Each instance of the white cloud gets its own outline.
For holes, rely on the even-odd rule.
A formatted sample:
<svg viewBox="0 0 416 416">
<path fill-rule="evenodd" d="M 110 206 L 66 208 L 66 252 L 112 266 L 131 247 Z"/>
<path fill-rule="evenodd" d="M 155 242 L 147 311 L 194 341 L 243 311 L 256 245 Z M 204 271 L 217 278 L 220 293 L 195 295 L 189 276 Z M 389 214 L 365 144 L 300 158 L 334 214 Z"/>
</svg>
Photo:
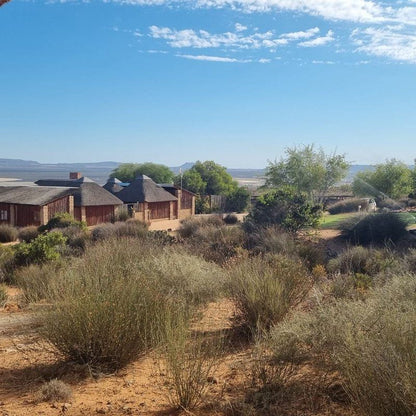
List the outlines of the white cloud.
<svg viewBox="0 0 416 416">
<path fill-rule="evenodd" d="M 357 29 L 353 31 L 351 37 L 357 46 L 357 51 L 376 56 L 389 58 L 394 60 L 412 63 L 416 63 L 416 35 L 414 31 L 407 33 L 397 30 L 392 27 L 382 28 L 377 28 L 372 27 L 364 29 Z"/>
<path fill-rule="evenodd" d="M 322 37 L 318 37 L 314 39 L 302 42 L 301 42 L 297 45 L 304 47 L 313 47 L 322 46 L 327 44 L 335 40 L 334 36 L 334 32 L 331 30 L 329 30 L 326 35 Z"/>
<path fill-rule="evenodd" d="M 247 26 L 245 26 L 239 23 L 236 23 L 235 25 L 235 29 L 237 32 L 241 32 L 244 31 L 248 29 Z"/>
<path fill-rule="evenodd" d="M 216 56 L 202 55 L 197 55 L 177 54 L 176 56 L 181 58 L 193 60 L 204 61 L 216 62 L 233 63 L 243 63 L 252 62 L 252 60 L 240 60 L 235 58 L 223 57 Z"/>
<path fill-rule="evenodd" d="M 312 37 L 320 32 L 320 30 L 317 26 L 308 30 L 282 34 L 282 35 L 279 36 L 282 38 L 294 40 L 303 39 L 307 39 Z"/>
<path fill-rule="evenodd" d="M 214 34 L 204 30 L 200 30 L 196 31 L 192 29 L 177 30 L 165 27 L 151 26 L 149 29 L 149 36 L 155 39 L 162 39 L 166 41 L 169 46 L 176 48 L 219 48 L 252 49 L 269 48 L 273 49 L 280 46 L 284 46 L 299 39 L 309 39 L 321 31 L 317 27 L 303 31 L 288 33 L 277 35 L 272 31 L 248 33 L 243 33 L 239 29 L 235 32 L 229 32 Z M 329 31 L 327 36 L 313 39 L 308 42 L 316 41 L 318 45 L 328 43 L 332 38 L 333 32 Z"/>
<path fill-rule="evenodd" d="M 312 62 L 313 64 L 324 65 L 333 65 L 336 63 L 333 61 L 327 61 L 317 60 L 313 60 Z"/>
<path fill-rule="evenodd" d="M 269 63 L 272 61 L 270 60 L 272 59 L 262 58 L 258 60 L 258 62 L 264 64 Z"/>
</svg>

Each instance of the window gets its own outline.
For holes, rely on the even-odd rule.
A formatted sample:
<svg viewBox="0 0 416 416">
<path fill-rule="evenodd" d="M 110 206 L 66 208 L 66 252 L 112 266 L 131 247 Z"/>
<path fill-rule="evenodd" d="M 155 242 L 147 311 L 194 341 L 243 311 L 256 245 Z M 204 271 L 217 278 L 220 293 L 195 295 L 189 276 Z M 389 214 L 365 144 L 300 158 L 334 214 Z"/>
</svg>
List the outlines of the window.
<svg viewBox="0 0 416 416">
<path fill-rule="evenodd" d="M 8 211 L 6 210 L 0 210 L 0 220 L 5 221 L 9 220 L 8 219 Z"/>
</svg>

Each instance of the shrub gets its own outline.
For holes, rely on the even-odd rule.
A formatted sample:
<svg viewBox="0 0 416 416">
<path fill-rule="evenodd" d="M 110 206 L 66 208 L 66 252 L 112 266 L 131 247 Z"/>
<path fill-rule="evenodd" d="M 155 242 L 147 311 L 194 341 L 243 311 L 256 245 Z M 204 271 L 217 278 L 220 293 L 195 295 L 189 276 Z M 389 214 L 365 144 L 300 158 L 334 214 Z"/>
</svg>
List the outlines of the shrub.
<svg viewBox="0 0 416 416">
<path fill-rule="evenodd" d="M 194 305 L 211 298 L 215 279 L 219 280 L 217 273 L 200 259 L 171 252 L 170 248 L 161 253 L 160 248 L 150 244 L 147 240 L 141 241 L 129 238 L 110 240 L 88 247 L 84 256 L 71 261 L 71 265 L 65 268 L 50 282 L 47 297 L 51 305 L 47 312 L 41 316 L 43 324 L 41 330 L 43 335 L 64 357 L 103 371 L 112 371 L 123 366 L 158 343 L 161 338 L 161 330 L 168 319 L 175 325 L 175 319 L 186 317 L 192 312 Z"/>
<path fill-rule="evenodd" d="M 50 261 L 56 260 L 60 258 L 59 250 L 65 245 L 66 239 L 60 232 L 52 232 L 45 234 L 41 234 L 30 243 L 23 242 L 16 246 L 15 257 L 15 263 L 19 266 L 25 266 L 33 263 L 40 264 Z"/>
<path fill-rule="evenodd" d="M 35 239 L 39 234 L 38 227 L 34 226 L 29 226 L 27 227 L 21 228 L 19 231 L 18 237 L 20 241 L 26 242 L 28 243 Z"/>
<path fill-rule="evenodd" d="M 96 241 L 100 241 L 109 239 L 115 236 L 116 234 L 115 228 L 114 224 L 108 223 L 104 223 L 106 224 L 102 224 L 95 226 L 91 233 L 92 240 Z"/>
<path fill-rule="evenodd" d="M 118 209 L 114 218 L 114 222 L 124 222 L 130 219 L 131 217 L 129 213 L 128 209 L 124 208 L 119 208 L 121 209 Z"/>
<path fill-rule="evenodd" d="M 14 265 L 14 252 L 12 248 L 10 247 L 6 247 L 0 246 L 0 282 L 10 281 Z"/>
<path fill-rule="evenodd" d="M 143 238 L 147 236 L 148 230 L 148 225 L 140 221 L 134 220 L 129 220 L 125 222 L 117 222 L 113 224 L 109 223 L 99 225 L 95 227 L 92 231 L 92 239 L 96 241 L 109 239 L 115 237 L 130 237 Z"/>
<path fill-rule="evenodd" d="M 183 238 L 189 238 L 195 236 L 198 231 L 202 228 L 206 228 L 212 226 L 219 227 L 223 226 L 223 222 L 221 216 L 215 215 L 209 215 L 211 216 L 199 217 L 190 217 L 182 221 L 180 227 L 178 231 L 179 236 Z"/>
<path fill-rule="evenodd" d="M 38 394 L 39 401 L 47 401 L 54 402 L 58 401 L 65 402 L 69 400 L 72 395 L 72 391 L 71 387 L 62 381 L 57 379 L 53 379 L 44 383 L 41 388 Z"/>
<path fill-rule="evenodd" d="M 296 232 L 305 227 L 314 227 L 318 226 L 320 217 L 322 216 L 322 206 L 311 202 L 306 194 L 301 192 L 296 192 L 292 187 L 285 187 L 270 191 L 260 196 L 251 213 L 246 217 L 246 221 L 251 221 L 256 224 L 265 226 L 270 225 L 278 225 L 291 232 Z"/>
<path fill-rule="evenodd" d="M 39 232 L 49 231 L 56 228 L 66 228 L 72 226 L 76 226 L 85 229 L 87 225 L 81 221 L 76 221 L 72 215 L 64 212 L 65 213 L 57 213 L 49 220 L 47 224 L 39 227 Z"/>
<path fill-rule="evenodd" d="M 223 219 L 224 223 L 228 225 L 232 225 L 238 223 L 238 219 L 237 215 L 233 214 L 227 214 Z"/>
<path fill-rule="evenodd" d="M 90 241 L 90 235 L 88 230 L 73 225 L 66 228 L 59 229 L 62 234 L 67 240 L 66 242 L 69 247 L 74 250 L 74 254 L 81 253 L 85 251 L 88 241 Z M 52 230 L 55 231 L 57 230 Z"/>
<path fill-rule="evenodd" d="M 221 348 L 221 343 L 215 340 L 206 340 L 202 336 L 190 332 L 186 322 L 179 320 L 177 325 L 172 327 L 169 322 L 166 327 L 164 338 L 163 356 L 165 364 L 164 372 L 166 372 L 170 401 L 176 407 L 181 409 L 190 410 L 194 408 L 202 402 L 210 381 L 208 380 L 213 379 L 213 374 L 219 363 Z"/>
<path fill-rule="evenodd" d="M 47 298 L 49 294 L 49 289 L 51 282 L 55 279 L 57 279 L 59 274 L 65 266 L 62 262 L 52 262 L 40 265 L 34 264 L 18 269 L 15 273 L 14 278 L 16 283 L 23 291 L 25 298 L 28 302 L 35 302 Z"/>
<path fill-rule="evenodd" d="M 374 416 L 397 415 L 411 416 L 416 410 L 416 351 L 414 347 L 416 340 L 416 275 L 411 275 L 397 276 L 381 287 L 374 289 L 365 301 L 351 300 L 342 300 L 330 305 L 322 305 L 313 313 L 301 313 L 277 326 L 271 332 L 269 346 L 272 350 L 276 365 L 283 365 L 287 363 L 299 363 L 313 359 L 315 363 L 330 371 L 337 371 L 340 375 L 345 388 L 352 401 L 368 415 Z"/>
<path fill-rule="evenodd" d="M 302 263 L 291 260 L 286 256 L 276 255 L 264 258 L 256 257 L 245 260 L 236 265 L 230 272 L 230 289 L 231 295 L 235 302 L 242 321 L 253 333 L 268 329 L 282 319 L 291 308 L 302 300 L 311 286 L 311 281 Z"/>
<path fill-rule="evenodd" d="M 346 199 L 335 203 L 327 207 L 327 210 L 331 215 L 343 213 L 347 213 L 360 211 L 367 211 L 369 205 L 368 200 L 364 199 L 356 198 Z M 361 206 L 361 209 L 359 210 L 358 206 Z"/>
<path fill-rule="evenodd" d="M 1 226 L 0 224 L 0 243 L 7 243 L 16 241 L 18 236 L 18 232 L 16 228 L 12 226 L 6 224 L 2 224 Z"/>
<path fill-rule="evenodd" d="M 355 244 L 360 244 L 364 245 L 377 244 L 395 243 L 407 236 L 406 223 L 401 217 L 394 213 L 379 213 L 377 214 L 371 214 L 364 217 L 351 227 L 343 227 L 343 236 Z"/>
<path fill-rule="evenodd" d="M 226 199 L 225 208 L 226 212 L 244 212 L 246 209 L 250 199 L 250 195 L 248 191 L 243 187 L 238 187 L 238 188 L 228 193 Z"/>
<path fill-rule="evenodd" d="M 2 307 L 6 304 L 8 296 L 7 294 L 7 290 L 5 285 L 4 284 L 0 284 L 0 307 Z"/>
<path fill-rule="evenodd" d="M 352 274 L 366 274 L 371 276 L 375 276 L 379 273 L 397 269 L 399 266 L 399 261 L 393 253 L 387 249 L 377 249 L 367 248 L 360 246 L 347 248 L 337 257 L 328 261 L 328 269 L 331 273 Z"/>
</svg>

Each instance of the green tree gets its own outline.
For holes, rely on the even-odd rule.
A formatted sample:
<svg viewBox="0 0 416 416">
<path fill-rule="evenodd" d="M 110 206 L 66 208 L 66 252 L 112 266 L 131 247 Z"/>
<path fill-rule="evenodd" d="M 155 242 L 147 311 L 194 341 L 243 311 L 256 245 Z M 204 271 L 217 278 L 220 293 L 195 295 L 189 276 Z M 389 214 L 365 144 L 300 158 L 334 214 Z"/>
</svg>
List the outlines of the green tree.
<svg viewBox="0 0 416 416">
<path fill-rule="evenodd" d="M 260 196 L 252 211 L 247 218 L 248 221 L 258 225 L 265 226 L 273 225 L 277 224 L 291 232 L 295 232 L 304 227 L 311 226 L 316 228 L 322 215 L 322 205 L 311 202 L 308 195 L 304 192 L 298 192 L 294 187 L 285 186 L 278 189 L 270 191 Z"/>
<path fill-rule="evenodd" d="M 174 175 L 170 168 L 164 165 L 147 162 L 139 164 L 135 163 L 125 163 L 121 164 L 115 169 L 111 172 L 110 177 L 119 179 L 124 182 L 130 182 L 134 180 L 139 174 L 145 175 L 151 178 L 154 182 L 159 183 L 173 183 Z"/>
<path fill-rule="evenodd" d="M 230 193 L 227 197 L 225 209 L 228 212 L 244 212 L 247 207 L 249 202 L 250 196 L 247 190 L 242 187 L 238 187 L 234 192 Z"/>
<path fill-rule="evenodd" d="M 385 163 L 376 165 L 375 170 L 371 171 L 359 172 L 354 179 L 353 184 L 353 191 L 356 196 L 371 196 L 383 199 L 387 197 L 397 199 L 403 196 L 406 196 L 411 193 L 413 189 L 412 170 L 405 164 L 395 159 L 389 159 Z"/>
<path fill-rule="evenodd" d="M 181 179 L 181 175 L 177 175 L 174 180 L 175 185 L 180 187 L 182 185 L 183 188 L 188 190 L 196 194 L 202 195 L 205 194 L 206 186 L 206 182 L 202 178 L 199 172 L 192 169 L 189 169 L 183 173 Z"/>
<path fill-rule="evenodd" d="M 279 161 L 270 162 L 266 169 L 266 186 L 274 188 L 278 188 L 282 186 L 291 186 L 298 192 L 305 192 L 311 198 L 317 201 L 322 201 L 327 191 L 339 181 L 346 176 L 349 166 L 345 159 L 345 155 L 340 155 L 332 154 L 327 156 L 321 148 L 316 151 L 313 144 L 300 147 L 287 148 L 285 152 L 287 156 Z"/>
</svg>

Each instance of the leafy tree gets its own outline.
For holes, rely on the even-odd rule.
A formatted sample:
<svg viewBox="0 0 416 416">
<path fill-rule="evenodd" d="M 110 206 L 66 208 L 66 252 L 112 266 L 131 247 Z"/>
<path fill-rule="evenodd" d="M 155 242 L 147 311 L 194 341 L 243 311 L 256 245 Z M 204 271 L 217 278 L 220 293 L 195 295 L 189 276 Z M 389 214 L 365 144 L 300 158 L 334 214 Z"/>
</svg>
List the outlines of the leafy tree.
<svg viewBox="0 0 416 416">
<path fill-rule="evenodd" d="M 243 187 L 239 187 L 233 192 L 227 196 L 226 204 L 225 208 L 227 212 L 243 212 L 247 207 L 249 200 L 250 196 L 247 190 Z"/>
<path fill-rule="evenodd" d="M 291 186 L 298 192 L 303 192 L 307 193 L 309 197 L 319 201 L 330 188 L 346 176 L 349 166 L 345 159 L 345 155 L 326 155 L 322 149 L 315 150 L 314 145 L 307 145 L 307 146 L 288 148 L 286 150 L 286 157 L 281 159 L 280 161 L 270 162 L 266 170 L 266 186 L 271 187 Z"/>
<path fill-rule="evenodd" d="M 205 194 L 206 186 L 206 182 L 202 178 L 199 172 L 191 169 L 183 173 L 182 180 L 180 175 L 176 176 L 174 182 L 176 186 L 181 186 L 186 189 L 196 194 L 202 195 Z"/>
<path fill-rule="evenodd" d="M 407 165 L 395 159 L 385 161 L 385 163 L 376 165 L 375 170 L 371 171 L 359 172 L 354 179 L 353 184 L 353 191 L 356 196 L 373 196 L 382 199 L 388 197 L 396 199 L 409 194 L 413 191 L 412 171 Z"/>
<path fill-rule="evenodd" d="M 309 226 L 316 227 L 322 214 L 322 205 L 313 203 L 305 192 L 298 192 L 295 188 L 286 186 L 275 190 L 270 191 L 260 196 L 252 211 L 246 219 L 258 225 L 265 226 L 278 224 L 289 231 L 295 232 L 304 227 Z"/>
<path fill-rule="evenodd" d="M 212 161 L 204 161 L 206 162 L 197 161 L 192 168 L 185 172 L 182 179 L 183 187 L 197 194 L 220 195 L 228 195 L 236 190 L 238 187 L 237 183 L 233 180 L 232 176 L 226 171 L 226 168 Z M 175 184 L 179 186 L 180 180 L 180 175 L 175 177 Z"/>
<path fill-rule="evenodd" d="M 115 169 L 111 172 L 110 177 L 119 179 L 124 182 L 130 182 L 134 180 L 139 174 L 145 175 L 149 177 L 157 183 L 172 183 L 173 181 L 174 175 L 170 168 L 164 165 L 147 162 L 139 164 L 135 163 L 125 163 L 121 164 Z"/>
</svg>

